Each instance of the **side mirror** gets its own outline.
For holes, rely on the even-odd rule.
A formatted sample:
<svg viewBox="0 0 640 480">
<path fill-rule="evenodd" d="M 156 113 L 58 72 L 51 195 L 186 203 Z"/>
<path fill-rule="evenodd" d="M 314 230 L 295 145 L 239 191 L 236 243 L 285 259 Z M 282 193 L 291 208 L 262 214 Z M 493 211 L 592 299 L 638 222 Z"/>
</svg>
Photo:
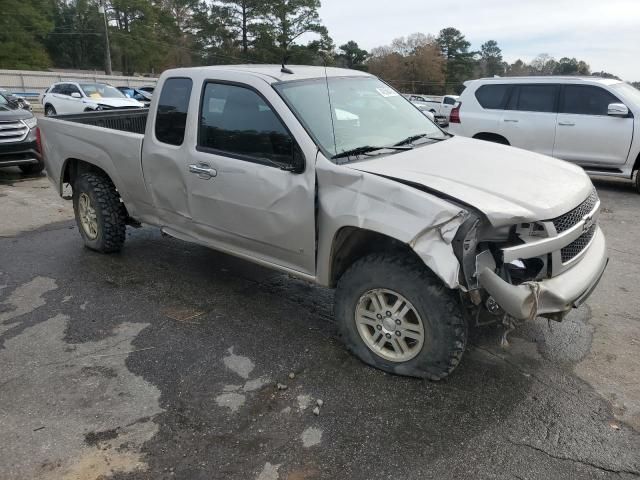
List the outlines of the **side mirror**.
<svg viewBox="0 0 640 480">
<path fill-rule="evenodd" d="M 81 94 L 78 92 L 72 92 L 71 95 L 72 98 L 82 98 Z"/>
<path fill-rule="evenodd" d="M 608 110 L 607 115 L 612 116 L 625 117 L 629 115 L 629 110 L 627 106 L 621 103 L 613 103 L 608 105 Z"/>
</svg>

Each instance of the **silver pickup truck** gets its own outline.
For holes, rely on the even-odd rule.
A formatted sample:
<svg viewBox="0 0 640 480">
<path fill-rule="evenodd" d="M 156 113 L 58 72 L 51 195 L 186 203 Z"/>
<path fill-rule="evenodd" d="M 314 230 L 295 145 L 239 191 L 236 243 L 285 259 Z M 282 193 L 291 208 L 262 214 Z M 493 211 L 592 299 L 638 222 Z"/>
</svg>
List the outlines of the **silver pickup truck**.
<svg viewBox="0 0 640 480">
<path fill-rule="evenodd" d="M 491 319 L 509 326 L 541 315 L 559 321 L 593 291 L 607 264 L 606 242 L 598 224 L 600 201 L 588 176 L 577 166 L 526 151 L 450 135 L 438 128 L 406 99 L 376 77 L 359 71 L 303 66 L 228 66 L 168 70 L 161 76 L 149 110 L 93 113 L 43 118 L 40 123 L 42 148 L 48 175 L 63 196 L 71 186 L 77 225 L 87 247 L 102 252 L 118 252 L 124 245 L 126 224 L 150 224 L 177 238 L 211 247 L 336 290 L 335 314 L 341 336 L 349 350 L 370 365 L 397 374 L 441 380 L 455 369 L 466 347 L 468 325 Z"/>
</svg>

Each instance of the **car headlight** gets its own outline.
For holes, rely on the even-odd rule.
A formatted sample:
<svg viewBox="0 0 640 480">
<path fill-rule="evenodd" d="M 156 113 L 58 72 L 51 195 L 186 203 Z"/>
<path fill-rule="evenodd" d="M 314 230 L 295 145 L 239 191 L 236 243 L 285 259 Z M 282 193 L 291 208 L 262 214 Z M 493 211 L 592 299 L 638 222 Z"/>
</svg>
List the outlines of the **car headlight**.
<svg viewBox="0 0 640 480">
<path fill-rule="evenodd" d="M 25 125 L 30 129 L 31 129 L 35 128 L 37 124 L 37 119 L 34 117 L 30 117 L 32 118 L 29 118 L 22 120 Z"/>
</svg>

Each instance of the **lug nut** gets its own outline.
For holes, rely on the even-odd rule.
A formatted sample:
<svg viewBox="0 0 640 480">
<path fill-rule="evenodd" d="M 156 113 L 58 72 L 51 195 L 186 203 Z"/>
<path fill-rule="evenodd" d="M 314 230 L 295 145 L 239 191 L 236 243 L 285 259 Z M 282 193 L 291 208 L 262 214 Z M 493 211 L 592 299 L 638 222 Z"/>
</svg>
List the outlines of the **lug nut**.
<svg viewBox="0 0 640 480">
<path fill-rule="evenodd" d="M 401 336 L 401 332 L 398 330 L 395 331 L 396 336 Z"/>
<path fill-rule="evenodd" d="M 381 325 L 377 325 L 377 327 L 376 327 L 379 331 L 380 329 L 381 331 L 382 327 Z"/>
<path fill-rule="evenodd" d="M 390 311 L 386 311 L 386 316 L 389 317 L 391 316 L 391 312 Z"/>
<path fill-rule="evenodd" d="M 377 314 L 377 317 L 380 321 L 382 319 L 382 315 L 381 314 Z"/>
<path fill-rule="evenodd" d="M 387 333 L 386 336 L 387 339 L 390 339 L 391 338 L 391 334 Z"/>
<path fill-rule="evenodd" d="M 402 322 L 398 319 L 396 319 L 395 323 L 398 325 L 402 324 L 400 323 Z"/>
</svg>

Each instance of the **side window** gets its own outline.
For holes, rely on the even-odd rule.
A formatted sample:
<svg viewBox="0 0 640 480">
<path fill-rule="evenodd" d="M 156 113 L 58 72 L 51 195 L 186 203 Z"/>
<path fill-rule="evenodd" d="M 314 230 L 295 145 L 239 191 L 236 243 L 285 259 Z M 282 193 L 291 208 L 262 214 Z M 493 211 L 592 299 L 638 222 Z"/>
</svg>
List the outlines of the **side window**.
<svg viewBox="0 0 640 480">
<path fill-rule="evenodd" d="M 69 86 L 68 84 L 60 84 L 58 87 L 58 93 L 62 95 L 66 95 L 66 96 L 70 95 Z"/>
<path fill-rule="evenodd" d="M 588 115 L 606 116 L 608 113 L 608 105 L 611 103 L 618 103 L 620 102 L 614 95 L 599 87 L 576 85 L 565 85 L 561 113 Z"/>
<path fill-rule="evenodd" d="M 61 85 L 58 84 L 45 91 L 45 93 L 61 93 Z"/>
<path fill-rule="evenodd" d="M 199 147 L 232 154 L 249 159 L 265 159 L 282 164 L 290 164 L 293 157 L 294 142 L 288 131 L 264 99 L 251 89 L 233 85 L 213 83 L 207 83 L 202 98 L 198 143 Z"/>
<path fill-rule="evenodd" d="M 185 131 L 188 107 L 192 88 L 192 80 L 185 78 L 169 78 L 164 83 L 158 104 L 155 125 L 155 134 L 158 141 L 172 145 L 181 145 L 184 140 Z"/>
<path fill-rule="evenodd" d="M 510 86 L 506 84 L 492 84 L 490 85 L 482 85 L 475 93 L 476 98 L 482 107 L 486 109 L 503 109 L 503 104 L 510 89 Z"/>
<path fill-rule="evenodd" d="M 553 85 L 520 85 L 517 105 L 516 109 L 520 111 L 537 112 L 555 112 L 557 86 Z"/>
<path fill-rule="evenodd" d="M 81 93 L 78 87 L 72 84 L 68 84 L 68 88 L 66 94 L 69 95 L 76 93 L 81 94 Z"/>
<path fill-rule="evenodd" d="M 449 97 L 445 97 L 443 103 L 447 105 L 454 105 L 456 102 L 457 101 L 453 98 Z"/>
</svg>

